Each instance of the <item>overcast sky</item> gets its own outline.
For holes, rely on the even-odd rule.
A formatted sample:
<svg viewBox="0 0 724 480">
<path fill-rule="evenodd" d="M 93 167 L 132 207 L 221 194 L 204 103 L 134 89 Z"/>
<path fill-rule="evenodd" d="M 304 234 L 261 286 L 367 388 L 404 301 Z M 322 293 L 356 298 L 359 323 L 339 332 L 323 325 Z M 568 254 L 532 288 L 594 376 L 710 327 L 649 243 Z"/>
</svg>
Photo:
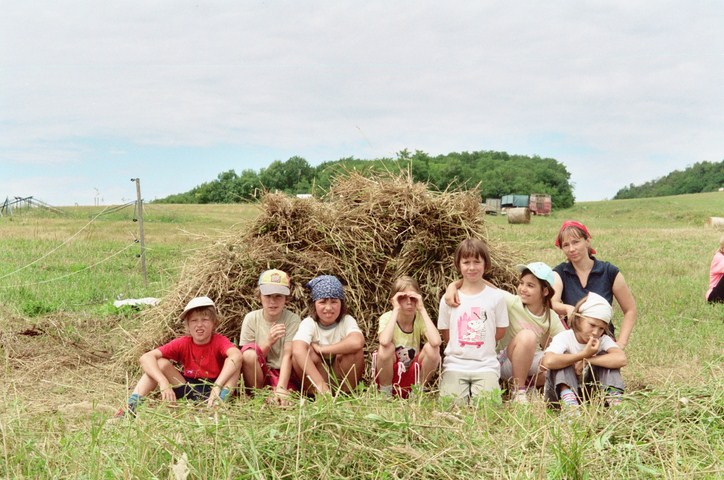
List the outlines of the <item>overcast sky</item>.
<svg viewBox="0 0 724 480">
<path fill-rule="evenodd" d="M 120 203 L 135 198 L 134 177 L 139 177 L 146 201 L 186 191 L 228 170 L 260 169 L 298 154 L 314 165 L 348 156 L 365 159 L 388 157 L 405 148 L 435 155 L 458 151 L 493 150 L 555 158 L 568 168 L 578 201 L 609 199 L 623 186 L 645 182 L 699 162 L 724 160 L 724 3 L 720 1 L 612 1 L 604 2 L 514 1 L 364 1 L 99 1 L 36 0 L 32 2 L 0 0 L 0 197 L 33 196 L 55 205 Z"/>
</svg>

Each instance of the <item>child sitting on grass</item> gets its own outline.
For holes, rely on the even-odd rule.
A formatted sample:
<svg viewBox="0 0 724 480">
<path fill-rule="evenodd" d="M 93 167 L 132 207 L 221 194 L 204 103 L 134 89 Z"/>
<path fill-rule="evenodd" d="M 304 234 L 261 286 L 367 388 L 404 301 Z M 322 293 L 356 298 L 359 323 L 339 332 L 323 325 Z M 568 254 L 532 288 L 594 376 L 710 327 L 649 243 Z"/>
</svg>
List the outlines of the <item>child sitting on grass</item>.
<svg viewBox="0 0 724 480">
<path fill-rule="evenodd" d="M 300 316 L 285 308 L 287 299 L 290 294 L 290 280 L 288 275 L 280 270 L 267 270 L 260 275 L 258 282 L 258 287 L 262 308 L 248 313 L 243 320 L 240 337 L 242 357 L 242 375 L 246 389 L 259 389 L 266 386 L 274 389 L 275 398 L 282 402 L 286 397 L 289 389 L 298 390 L 297 378 L 292 378 L 292 341 L 300 323 Z"/>
<path fill-rule="evenodd" d="M 587 296 L 578 302 L 569 318 L 571 329 L 557 334 L 544 353 L 541 365 L 548 369 L 545 391 L 546 400 L 550 402 L 563 402 L 564 405 L 574 407 L 579 405 L 583 395 L 589 396 L 592 388 L 599 385 L 603 387 L 607 405 L 615 406 L 620 403 L 624 388 L 624 384 L 620 370 L 627 363 L 626 354 L 608 334 L 612 315 L 612 308 L 606 299 L 590 291 Z M 582 383 L 578 380 L 582 377 Z"/>
<path fill-rule="evenodd" d="M 486 269 L 490 267 L 490 256 L 485 243 L 478 239 L 466 239 L 457 247 L 455 254 L 455 267 L 463 279 L 458 292 L 460 302 L 458 306 L 451 307 L 446 304 L 444 296 L 440 300 L 438 324 L 443 340 L 447 345 L 444 352 L 443 369 L 439 388 L 441 397 L 453 397 L 456 403 L 467 403 L 484 395 L 492 395 L 493 399 L 499 398 L 499 382 L 500 368 L 496 351 L 496 342 L 503 337 L 509 322 L 505 300 L 500 290 L 487 286 L 483 277 Z"/>
<path fill-rule="evenodd" d="M 412 385 L 425 385 L 434 371 L 439 367 L 441 337 L 425 308 L 417 281 L 410 276 L 401 276 L 393 284 L 391 302 L 393 309 L 383 314 L 379 320 L 379 346 L 374 361 L 377 374 L 375 379 L 382 393 L 408 398 Z M 423 338 L 427 341 L 421 350 Z"/>
<path fill-rule="evenodd" d="M 185 324 L 188 334 L 143 354 L 140 358 L 140 363 L 144 373 L 128 399 L 127 408 L 119 410 L 117 417 L 123 416 L 127 411 L 134 415 L 137 407 L 147 395 L 158 387 L 163 401 L 174 403 L 179 397 L 195 401 L 206 401 L 210 407 L 218 400 L 224 401 L 232 390 L 238 384 L 242 359 L 241 352 L 224 336 L 215 332 L 218 322 L 215 304 L 209 297 L 195 297 L 188 303 L 179 317 Z M 172 362 L 180 364 L 181 372 L 176 368 Z"/>
<path fill-rule="evenodd" d="M 355 389 L 364 372 L 364 337 L 354 318 L 348 314 L 342 284 L 336 277 L 329 275 L 321 275 L 309 281 L 306 286 L 311 292 L 310 316 L 302 320 L 293 341 L 293 362 L 294 368 L 302 382 L 302 392 L 331 394 L 333 384 L 338 384 L 342 391 L 349 393 Z"/>
</svg>

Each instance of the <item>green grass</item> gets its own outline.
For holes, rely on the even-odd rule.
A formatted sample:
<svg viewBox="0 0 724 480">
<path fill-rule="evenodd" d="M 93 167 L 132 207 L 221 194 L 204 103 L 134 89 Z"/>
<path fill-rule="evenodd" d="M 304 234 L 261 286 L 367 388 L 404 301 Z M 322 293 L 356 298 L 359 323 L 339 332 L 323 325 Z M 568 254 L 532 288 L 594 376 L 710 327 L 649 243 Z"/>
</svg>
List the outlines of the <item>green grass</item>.
<svg viewBox="0 0 724 480">
<path fill-rule="evenodd" d="M 189 478 L 701 478 L 721 478 L 724 473 L 724 389 L 723 382 L 724 306 L 704 303 L 709 264 L 723 232 L 704 227 L 707 217 L 724 213 L 724 193 L 646 199 L 581 203 L 547 217 L 534 217 L 529 225 L 508 225 L 505 217 L 487 217 L 492 238 L 515 248 L 523 261 L 541 260 L 555 266 L 564 256 L 552 244 L 561 221 L 572 217 L 588 224 L 599 257 L 619 265 L 638 302 L 638 321 L 627 351 L 629 362 L 623 373 L 628 386 L 625 402 L 617 411 L 590 405 L 580 417 L 565 417 L 538 404 L 527 407 L 485 404 L 475 409 L 457 409 L 424 394 L 411 401 L 388 402 L 363 388 L 354 397 L 298 402 L 290 408 L 271 407 L 261 399 L 231 402 L 215 411 L 184 404 L 173 410 L 150 400 L 137 419 L 111 423 L 106 420 L 123 402 L 136 373 L 121 371 L 115 358 L 129 347 L 127 333 L 138 326 L 140 316 L 133 310 L 116 311 L 110 304 L 117 297 L 162 296 L 176 281 L 184 258 L 219 232 L 254 218 L 257 207 L 236 205 L 202 206 L 149 205 L 145 217 L 149 285 L 143 285 L 136 245 L 105 262 L 92 266 L 130 244 L 139 226 L 132 221 L 132 208 L 93 219 L 103 209 L 78 207 L 61 216 L 39 211 L 0 219 L 0 314 L 3 387 L 0 393 L 0 478 L 174 478 L 172 467 L 183 470 L 185 455 Z M 19 271 L 57 247 L 56 252 Z M 72 241 L 58 247 L 85 227 Z"/>
</svg>

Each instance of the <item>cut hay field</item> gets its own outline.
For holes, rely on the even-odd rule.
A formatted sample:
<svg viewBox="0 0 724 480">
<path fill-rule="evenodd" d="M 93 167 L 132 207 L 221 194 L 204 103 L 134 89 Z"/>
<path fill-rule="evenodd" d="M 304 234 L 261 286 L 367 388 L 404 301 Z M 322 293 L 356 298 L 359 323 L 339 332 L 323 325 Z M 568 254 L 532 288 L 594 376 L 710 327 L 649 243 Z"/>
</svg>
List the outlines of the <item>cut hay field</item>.
<svg viewBox="0 0 724 480">
<path fill-rule="evenodd" d="M 316 478 L 721 478 L 724 474 L 724 305 L 708 305 L 704 301 L 709 265 L 723 231 L 703 226 L 709 216 L 724 216 L 724 192 L 715 193 L 620 201 L 585 202 L 547 217 L 533 217 L 530 225 L 508 225 L 504 216 L 485 216 L 491 241 L 509 246 L 521 262 L 541 260 L 555 266 L 564 256 L 552 245 L 560 222 L 573 217 L 589 226 L 598 256 L 619 266 L 638 301 L 638 321 L 626 352 L 630 360 L 623 373 L 629 389 L 622 407 L 614 410 L 588 406 L 580 417 L 564 418 L 543 406 L 483 405 L 477 409 L 460 409 L 439 403 L 433 395 L 424 394 L 410 401 L 390 402 L 365 389 L 350 397 L 298 402 L 288 409 L 266 405 L 263 398 L 231 402 L 213 411 L 184 404 L 172 410 L 151 400 L 136 420 L 106 421 L 123 403 L 138 371 L 128 371 L 119 359 L 130 350 L 143 317 L 133 310 L 117 311 L 111 304 L 116 298 L 164 297 L 177 284 L 184 261 L 231 229 L 239 232 L 260 213 L 255 205 L 146 205 L 144 221 L 149 286 L 144 286 L 132 208 L 107 214 L 102 207 L 72 207 L 62 216 L 37 210 L 0 218 L 0 335 L 3 375 L 0 403 L 0 478 Z M 427 298 L 432 311 L 438 298 Z"/>
</svg>

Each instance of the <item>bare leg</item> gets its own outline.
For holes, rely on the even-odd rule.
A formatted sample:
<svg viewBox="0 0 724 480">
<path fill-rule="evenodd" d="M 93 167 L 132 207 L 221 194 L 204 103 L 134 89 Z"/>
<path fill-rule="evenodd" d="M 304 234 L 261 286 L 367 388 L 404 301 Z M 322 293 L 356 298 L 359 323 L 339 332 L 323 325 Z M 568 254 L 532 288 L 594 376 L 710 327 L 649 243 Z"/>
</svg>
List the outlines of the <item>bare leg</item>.
<svg viewBox="0 0 724 480">
<path fill-rule="evenodd" d="M 507 353 L 512 365 L 513 382 L 516 389 L 525 387 L 528 374 L 531 367 L 536 349 L 537 341 L 537 337 L 535 333 L 529 330 L 521 330 L 511 341 L 507 348 Z"/>
<path fill-rule="evenodd" d="M 441 357 L 440 356 L 439 347 L 433 347 L 428 343 L 426 343 L 420 353 L 418 360 L 421 366 L 421 385 L 426 385 L 428 382 L 433 372 L 437 371 L 440 366 Z"/>
<path fill-rule="evenodd" d="M 307 344 L 295 341 L 293 352 L 293 366 L 294 370 L 301 382 L 301 391 L 308 393 L 331 393 L 328 381 L 328 375 L 326 369 L 324 368 L 322 358 Z"/>
<path fill-rule="evenodd" d="M 173 365 L 170 361 L 162 357 L 158 362 L 159 367 L 169 381 L 170 384 L 174 387 L 182 385 L 186 382 L 181 374 Z M 155 389 L 158 385 L 154 379 L 144 373 L 134 389 L 133 393 L 141 397 L 145 397 Z"/>
<path fill-rule="evenodd" d="M 254 349 L 247 349 L 242 354 L 242 372 L 244 385 L 248 393 L 252 389 L 259 389 L 264 387 L 264 376 L 259 364 L 258 355 Z"/>
<path fill-rule="evenodd" d="M 377 352 L 376 359 L 377 380 L 381 387 L 391 385 L 393 380 L 395 360 L 396 362 L 395 346 L 391 344 L 387 346 L 380 345 Z"/>
<path fill-rule="evenodd" d="M 334 362 L 333 369 L 336 376 L 342 382 L 341 387 L 342 391 L 349 393 L 356 389 L 357 384 L 364 374 L 364 353 L 361 348 L 358 352 L 342 355 L 337 355 Z"/>
</svg>

